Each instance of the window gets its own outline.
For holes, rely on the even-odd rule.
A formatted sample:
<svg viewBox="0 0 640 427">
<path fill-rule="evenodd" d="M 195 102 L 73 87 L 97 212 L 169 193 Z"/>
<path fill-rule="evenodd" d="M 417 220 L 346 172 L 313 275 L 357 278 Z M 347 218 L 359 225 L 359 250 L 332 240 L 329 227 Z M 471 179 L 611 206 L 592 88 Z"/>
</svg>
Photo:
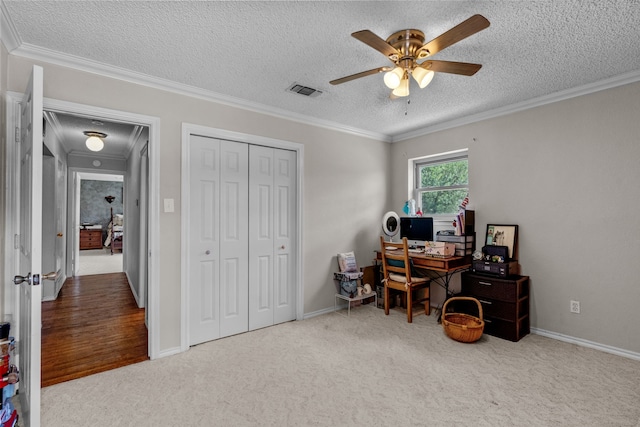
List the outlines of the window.
<svg viewBox="0 0 640 427">
<path fill-rule="evenodd" d="M 414 197 L 423 214 L 428 216 L 457 214 L 462 201 L 468 194 L 468 165 L 467 151 L 460 152 L 414 160 Z"/>
</svg>

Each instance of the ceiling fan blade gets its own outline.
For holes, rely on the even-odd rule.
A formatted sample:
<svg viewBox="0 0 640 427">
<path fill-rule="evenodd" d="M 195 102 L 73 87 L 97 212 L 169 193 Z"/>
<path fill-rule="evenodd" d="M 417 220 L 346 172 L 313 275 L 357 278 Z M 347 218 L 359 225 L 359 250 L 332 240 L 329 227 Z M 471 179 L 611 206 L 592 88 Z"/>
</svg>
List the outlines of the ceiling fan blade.
<svg viewBox="0 0 640 427">
<path fill-rule="evenodd" d="M 420 64 L 419 67 L 436 72 L 450 73 L 468 76 L 474 75 L 483 66 L 480 64 L 475 64 L 471 63 L 447 61 L 432 60 L 428 60 Z"/>
<path fill-rule="evenodd" d="M 341 78 L 330 81 L 330 84 L 335 85 L 341 84 L 352 80 L 378 73 L 387 71 L 391 70 L 391 67 L 380 67 L 378 68 L 358 73 Z"/>
<path fill-rule="evenodd" d="M 351 34 L 353 37 L 384 54 L 388 58 L 392 55 L 400 55 L 400 52 L 384 40 L 372 32 L 368 30 L 360 30 L 362 31 L 355 32 Z"/>
<path fill-rule="evenodd" d="M 424 45 L 419 51 L 427 50 L 430 56 L 486 28 L 490 25 L 489 21 L 484 17 L 482 15 L 476 14 L 444 33 Z"/>
</svg>

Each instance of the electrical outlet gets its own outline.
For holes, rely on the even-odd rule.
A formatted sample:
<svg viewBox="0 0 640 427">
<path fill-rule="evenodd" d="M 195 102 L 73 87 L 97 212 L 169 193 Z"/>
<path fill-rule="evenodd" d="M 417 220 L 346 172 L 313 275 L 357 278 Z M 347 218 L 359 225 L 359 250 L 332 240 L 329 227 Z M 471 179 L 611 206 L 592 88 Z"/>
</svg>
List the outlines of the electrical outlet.
<svg viewBox="0 0 640 427">
<path fill-rule="evenodd" d="M 570 312 L 579 314 L 580 312 L 580 302 L 578 301 L 571 300 L 570 303 Z"/>
</svg>

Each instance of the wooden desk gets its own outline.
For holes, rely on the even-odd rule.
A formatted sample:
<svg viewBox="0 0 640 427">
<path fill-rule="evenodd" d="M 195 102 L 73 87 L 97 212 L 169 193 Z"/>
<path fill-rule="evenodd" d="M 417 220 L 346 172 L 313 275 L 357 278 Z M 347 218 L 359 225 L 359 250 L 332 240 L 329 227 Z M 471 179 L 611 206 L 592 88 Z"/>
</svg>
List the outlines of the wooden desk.
<svg viewBox="0 0 640 427">
<path fill-rule="evenodd" d="M 469 270 L 472 264 L 472 256 L 467 256 L 461 257 L 457 256 L 446 258 L 440 258 L 428 256 L 421 253 L 414 253 L 410 252 L 409 255 L 415 267 L 425 272 L 431 278 L 433 282 L 439 285 L 445 289 L 445 302 L 451 295 L 449 289 L 449 284 L 452 276 L 456 273 Z M 378 250 L 376 253 L 376 260 L 382 260 L 381 254 Z M 440 322 L 440 314 L 438 321 Z"/>
</svg>

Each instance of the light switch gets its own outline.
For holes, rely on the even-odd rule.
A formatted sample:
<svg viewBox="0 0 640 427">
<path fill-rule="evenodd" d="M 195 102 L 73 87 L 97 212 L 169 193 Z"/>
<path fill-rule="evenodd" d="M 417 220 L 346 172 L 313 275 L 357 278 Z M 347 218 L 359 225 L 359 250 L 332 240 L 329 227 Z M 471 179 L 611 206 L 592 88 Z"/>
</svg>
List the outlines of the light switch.
<svg viewBox="0 0 640 427">
<path fill-rule="evenodd" d="M 165 213 L 169 213 L 174 212 L 174 199 L 164 199 L 164 211 Z"/>
</svg>

